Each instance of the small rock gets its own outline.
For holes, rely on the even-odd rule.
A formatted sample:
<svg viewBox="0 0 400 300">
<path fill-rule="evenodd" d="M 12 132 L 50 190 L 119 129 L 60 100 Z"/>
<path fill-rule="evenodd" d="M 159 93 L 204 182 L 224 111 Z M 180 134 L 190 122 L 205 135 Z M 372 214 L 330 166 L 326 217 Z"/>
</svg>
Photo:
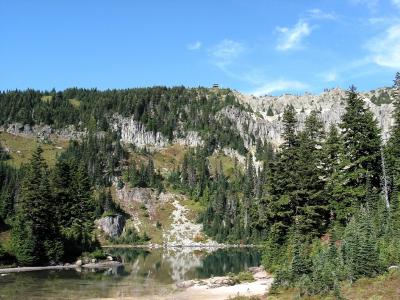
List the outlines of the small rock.
<svg viewBox="0 0 400 300">
<path fill-rule="evenodd" d="M 187 280 L 189 281 L 185 281 L 177 283 L 176 286 L 179 288 L 188 288 L 194 285 L 195 285 L 196 282 L 193 280 Z"/>
<path fill-rule="evenodd" d="M 207 285 L 210 288 L 215 288 L 223 286 L 230 286 L 234 284 L 233 280 L 231 278 L 227 277 L 212 277 L 214 278 L 210 278 Z"/>
<path fill-rule="evenodd" d="M 264 267 L 262 266 L 258 267 L 252 267 L 248 268 L 248 271 L 254 274 L 264 271 L 265 271 Z"/>
<path fill-rule="evenodd" d="M 96 263 L 97 261 L 94 257 L 91 261 L 91 263 Z"/>
<path fill-rule="evenodd" d="M 113 261 L 114 260 L 112 256 L 108 255 L 110 256 L 107 256 L 107 260 L 109 261 Z"/>
<path fill-rule="evenodd" d="M 82 261 L 83 261 L 83 264 L 87 264 L 90 263 L 91 259 L 90 261 L 90 258 L 86 257 L 84 257 Z"/>
<path fill-rule="evenodd" d="M 254 279 L 256 280 L 260 279 L 264 279 L 269 278 L 269 277 L 266 271 L 261 271 L 259 272 L 258 272 L 254 274 L 253 275 Z"/>
<path fill-rule="evenodd" d="M 76 261 L 75 265 L 80 266 L 84 265 L 83 264 L 82 260 L 80 259 Z"/>
</svg>

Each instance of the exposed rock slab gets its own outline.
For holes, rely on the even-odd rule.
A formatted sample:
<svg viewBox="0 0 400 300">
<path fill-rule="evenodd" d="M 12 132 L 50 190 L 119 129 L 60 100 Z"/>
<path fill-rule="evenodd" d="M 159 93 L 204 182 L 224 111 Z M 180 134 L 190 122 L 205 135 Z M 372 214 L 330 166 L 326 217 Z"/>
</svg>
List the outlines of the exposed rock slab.
<svg viewBox="0 0 400 300">
<path fill-rule="evenodd" d="M 107 236 L 111 238 L 115 238 L 119 236 L 122 232 L 125 224 L 125 219 L 122 215 L 118 214 L 114 216 L 107 216 L 99 219 L 95 221 L 95 223 L 99 229 L 101 229 Z"/>
</svg>

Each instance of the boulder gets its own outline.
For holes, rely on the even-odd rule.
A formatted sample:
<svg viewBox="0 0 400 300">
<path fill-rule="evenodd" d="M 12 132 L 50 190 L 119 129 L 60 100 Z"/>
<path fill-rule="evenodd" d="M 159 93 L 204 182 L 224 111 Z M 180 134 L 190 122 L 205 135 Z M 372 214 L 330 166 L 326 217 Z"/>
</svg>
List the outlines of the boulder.
<svg viewBox="0 0 400 300">
<path fill-rule="evenodd" d="M 265 270 L 263 266 L 259 266 L 261 267 L 250 267 L 248 270 L 249 272 L 253 274 L 254 279 L 257 280 L 269 278 L 271 277 Z"/>
<path fill-rule="evenodd" d="M 193 280 L 189 280 L 187 281 L 179 282 L 175 285 L 179 288 L 188 288 L 193 286 L 193 284 L 194 286 L 196 282 Z"/>
<path fill-rule="evenodd" d="M 78 267 L 83 265 L 83 263 L 81 259 L 80 259 L 76 261 L 75 265 L 79 266 Z"/>
<path fill-rule="evenodd" d="M 111 238 L 115 238 L 119 236 L 122 232 L 125 225 L 125 219 L 122 215 L 118 214 L 117 215 L 104 217 L 95 221 L 96 224 L 98 228 L 104 232 L 107 236 Z"/>
<path fill-rule="evenodd" d="M 260 267 L 252 267 L 248 268 L 248 271 L 252 273 L 253 274 L 259 273 L 260 272 L 265 271 L 264 267 L 262 266 L 258 266 Z"/>
<path fill-rule="evenodd" d="M 229 286 L 234 285 L 234 280 L 228 277 L 223 276 L 221 277 L 213 277 L 208 280 L 207 286 L 210 288 L 217 288 L 223 286 Z"/>
</svg>

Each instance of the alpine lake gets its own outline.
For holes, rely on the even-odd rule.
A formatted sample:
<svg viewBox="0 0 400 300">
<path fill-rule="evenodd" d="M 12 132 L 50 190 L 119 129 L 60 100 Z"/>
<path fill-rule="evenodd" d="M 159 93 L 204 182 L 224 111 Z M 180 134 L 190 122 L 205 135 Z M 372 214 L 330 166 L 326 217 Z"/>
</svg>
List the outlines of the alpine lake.
<svg viewBox="0 0 400 300">
<path fill-rule="evenodd" d="M 120 258 L 124 265 L 107 269 L 46 270 L 42 271 L 1 274 L 0 279 L 0 299 L 93 299 L 112 298 L 157 299 L 162 296 L 171 295 L 176 291 L 176 283 L 192 279 L 200 279 L 240 272 L 254 266 L 259 266 L 261 262 L 261 254 L 257 248 L 227 248 L 210 251 L 201 249 L 183 248 L 162 249 L 110 248 L 107 252 Z"/>
</svg>

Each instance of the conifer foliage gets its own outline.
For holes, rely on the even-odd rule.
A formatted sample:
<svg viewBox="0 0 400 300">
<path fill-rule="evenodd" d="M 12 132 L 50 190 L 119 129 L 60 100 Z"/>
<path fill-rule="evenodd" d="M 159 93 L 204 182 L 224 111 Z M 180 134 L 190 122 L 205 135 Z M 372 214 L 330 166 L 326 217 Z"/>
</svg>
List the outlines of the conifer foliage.
<svg viewBox="0 0 400 300">
<path fill-rule="evenodd" d="M 25 265 L 32 265 L 45 262 L 56 262 L 62 259 L 76 256 L 84 251 L 91 250 L 95 245 L 95 240 L 93 234 L 93 216 L 94 206 L 89 179 L 85 165 L 78 161 L 67 161 L 60 159 L 53 170 L 49 170 L 42 156 L 43 150 L 39 146 L 33 154 L 30 163 L 26 166 L 23 179 L 21 183 L 20 192 L 17 198 L 15 215 L 12 222 L 12 243 L 15 255 L 18 262 Z"/>
</svg>

